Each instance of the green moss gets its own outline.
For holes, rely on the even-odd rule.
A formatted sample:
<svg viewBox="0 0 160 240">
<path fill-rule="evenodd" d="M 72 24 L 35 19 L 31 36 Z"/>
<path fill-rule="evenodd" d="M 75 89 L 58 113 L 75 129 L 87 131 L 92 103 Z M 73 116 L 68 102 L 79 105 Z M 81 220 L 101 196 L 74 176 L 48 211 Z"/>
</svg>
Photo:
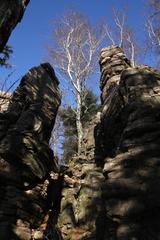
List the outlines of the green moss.
<svg viewBox="0 0 160 240">
<path fill-rule="evenodd" d="M 160 78 L 160 72 L 156 72 L 155 74 L 157 78 Z"/>
</svg>

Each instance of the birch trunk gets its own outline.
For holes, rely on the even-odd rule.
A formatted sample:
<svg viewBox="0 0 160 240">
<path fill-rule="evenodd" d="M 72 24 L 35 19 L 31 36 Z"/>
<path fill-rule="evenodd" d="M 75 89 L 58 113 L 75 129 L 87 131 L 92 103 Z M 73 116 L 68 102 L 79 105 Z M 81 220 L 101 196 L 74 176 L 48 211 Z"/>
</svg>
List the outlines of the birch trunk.
<svg viewBox="0 0 160 240">
<path fill-rule="evenodd" d="M 77 129 L 78 145 L 78 155 L 80 155 L 82 147 L 83 130 L 81 119 L 82 104 L 81 95 L 79 94 L 77 94 L 77 103 L 76 118 L 76 125 Z"/>
</svg>

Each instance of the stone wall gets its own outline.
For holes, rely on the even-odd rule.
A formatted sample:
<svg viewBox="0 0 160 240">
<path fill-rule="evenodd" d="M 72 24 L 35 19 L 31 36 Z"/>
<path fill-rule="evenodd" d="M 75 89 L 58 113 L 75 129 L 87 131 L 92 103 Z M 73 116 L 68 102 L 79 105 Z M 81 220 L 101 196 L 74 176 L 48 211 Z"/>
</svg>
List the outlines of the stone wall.
<svg viewBox="0 0 160 240">
<path fill-rule="evenodd" d="M 129 61 L 127 61 L 123 53 L 119 48 L 113 46 L 102 50 L 100 63 L 102 74 L 102 98 L 103 108 L 101 121 L 96 133 L 96 148 L 97 160 L 103 167 L 103 172 L 105 177 L 105 181 L 102 187 L 102 197 L 104 201 L 105 211 L 105 233 L 103 238 L 108 240 L 113 239 L 121 240 L 134 239 L 143 239 L 147 240 L 160 238 L 160 230 L 159 226 L 160 218 L 159 209 L 160 205 L 159 196 L 159 184 L 160 170 L 159 166 L 160 154 L 160 142 L 159 138 L 160 130 L 160 74 L 155 70 L 147 66 L 138 66 L 134 68 L 129 67 Z M 115 69 L 112 61 L 115 57 L 117 63 Z M 104 70 L 107 73 L 103 74 Z"/>
<path fill-rule="evenodd" d="M 58 208 L 56 202 L 59 197 L 61 189 L 61 179 L 52 177 L 53 173 L 59 170 L 52 151 L 49 147 L 49 141 L 51 133 L 60 101 L 60 95 L 58 87 L 58 81 L 50 64 L 43 64 L 38 67 L 33 68 L 23 77 L 19 86 L 13 94 L 7 111 L 0 113 L 0 193 L 1 197 L 0 202 L 0 240 L 13 239 L 25 240 L 34 239 L 42 239 L 44 234 L 51 240 L 51 231 L 56 237 L 54 226 L 50 227 L 50 214 L 53 218 L 52 210 Z"/>
</svg>

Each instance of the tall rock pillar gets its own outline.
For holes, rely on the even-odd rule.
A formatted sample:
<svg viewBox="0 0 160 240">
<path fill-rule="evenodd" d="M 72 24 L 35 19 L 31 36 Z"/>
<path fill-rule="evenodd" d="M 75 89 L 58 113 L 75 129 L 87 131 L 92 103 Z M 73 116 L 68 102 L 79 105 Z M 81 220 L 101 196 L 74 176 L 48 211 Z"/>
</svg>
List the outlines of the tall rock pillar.
<svg viewBox="0 0 160 240">
<path fill-rule="evenodd" d="M 0 240 L 14 239 L 24 240 L 37 239 L 41 239 L 45 238 L 44 231 L 49 227 L 48 224 L 49 213 L 56 200 L 57 195 L 53 190 L 53 198 L 48 197 L 52 194 L 48 192 L 47 187 L 50 182 L 44 182 L 50 180 L 50 173 L 58 171 L 57 164 L 52 151 L 49 146 L 49 141 L 54 124 L 56 115 L 61 99 L 58 85 L 59 83 L 51 66 L 47 62 L 37 67 L 33 68 L 23 77 L 19 86 L 13 94 L 9 105 L 7 111 L 0 113 L 0 196 Z M 55 185 L 54 181 L 51 180 L 51 184 Z M 45 230 L 42 226 L 45 221 Z M 53 187 L 49 186 L 50 190 Z"/>
<path fill-rule="evenodd" d="M 113 239 L 120 240 L 148 240 L 152 239 L 157 240 L 160 238 L 160 214 L 159 210 L 160 204 L 160 190 L 159 186 L 160 172 L 160 92 L 160 75 L 156 70 L 144 65 L 131 68 L 129 62 L 123 53 L 119 48 L 113 46 L 102 51 L 100 63 L 102 72 L 101 84 L 103 108 L 100 126 L 97 132 L 97 161 L 104 163 L 103 171 L 106 178 L 102 188 L 102 196 L 104 201 L 105 211 L 105 233 L 103 239 L 109 240 Z"/>
</svg>

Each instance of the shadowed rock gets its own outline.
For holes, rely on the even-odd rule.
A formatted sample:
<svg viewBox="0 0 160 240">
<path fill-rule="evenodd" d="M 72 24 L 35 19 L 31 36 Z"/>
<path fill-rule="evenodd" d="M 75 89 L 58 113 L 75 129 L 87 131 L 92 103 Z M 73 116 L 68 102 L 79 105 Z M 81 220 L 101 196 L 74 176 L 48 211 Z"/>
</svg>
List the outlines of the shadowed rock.
<svg viewBox="0 0 160 240">
<path fill-rule="evenodd" d="M 11 93 L 7 93 L 4 91 L 0 91 L 0 112 L 6 111 L 8 108 L 9 103 L 12 95 Z"/>
<path fill-rule="evenodd" d="M 50 206 L 48 206 L 47 193 L 47 187 L 50 182 L 45 183 L 51 171 L 58 171 L 56 160 L 54 160 L 53 152 L 49 147 L 49 140 L 54 124 L 57 111 L 60 104 L 60 93 L 58 87 L 59 83 L 52 68 L 49 64 L 45 63 L 37 67 L 33 68 L 23 77 L 19 86 L 13 94 L 7 111 L 0 114 L 0 192 L 1 196 L 0 205 L 0 239 L 22 239 L 26 240 L 39 234 L 43 235 L 43 227 L 39 228 L 44 221 L 47 226 L 48 213 Z M 54 197 L 49 202 L 55 201 Z M 38 234 L 35 229 L 40 229 Z"/>
<path fill-rule="evenodd" d="M 23 16 L 25 10 L 30 0 L 0 0 L 0 52 L 1 52 L 6 44 L 11 33 L 13 29 L 14 29 L 18 22 L 20 22 Z"/>
<path fill-rule="evenodd" d="M 62 235 L 64 239 L 76 240 L 85 239 L 96 239 L 96 221 L 97 217 L 102 211 L 102 203 L 100 187 L 104 181 L 104 177 L 101 168 L 97 167 L 95 163 L 94 154 L 95 143 L 94 140 L 94 128 L 99 120 L 98 114 L 86 127 L 84 132 L 85 132 L 83 139 L 83 144 L 81 155 L 78 157 L 74 156 L 69 163 L 69 167 L 64 177 L 64 186 L 62 192 L 61 210 L 58 221 L 58 225 L 61 230 Z"/>
<path fill-rule="evenodd" d="M 105 221 L 103 218 L 105 233 L 101 239 L 112 240 L 110 239 L 125 240 L 129 240 L 134 239 L 139 240 L 143 239 L 148 240 L 152 239 L 157 240 L 160 238 L 160 216 L 159 211 L 160 203 L 159 198 L 160 194 L 159 187 L 160 167 L 159 163 L 160 151 L 159 147 L 160 143 L 159 137 L 160 133 L 160 80 L 159 73 L 155 70 L 147 66 L 138 66 L 134 68 L 129 67 L 129 63 L 123 53 L 119 48 L 113 46 L 103 50 L 101 56 L 101 66 L 102 76 L 101 80 L 102 84 L 102 100 L 103 106 L 101 122 L 97 128 L 96 137 L 96 148 L 97 162 L 105 165 L 103 171 L 106 178 L 102 188 L 102 197 L 104 201 L 105 213 Z"/>
</svg>

